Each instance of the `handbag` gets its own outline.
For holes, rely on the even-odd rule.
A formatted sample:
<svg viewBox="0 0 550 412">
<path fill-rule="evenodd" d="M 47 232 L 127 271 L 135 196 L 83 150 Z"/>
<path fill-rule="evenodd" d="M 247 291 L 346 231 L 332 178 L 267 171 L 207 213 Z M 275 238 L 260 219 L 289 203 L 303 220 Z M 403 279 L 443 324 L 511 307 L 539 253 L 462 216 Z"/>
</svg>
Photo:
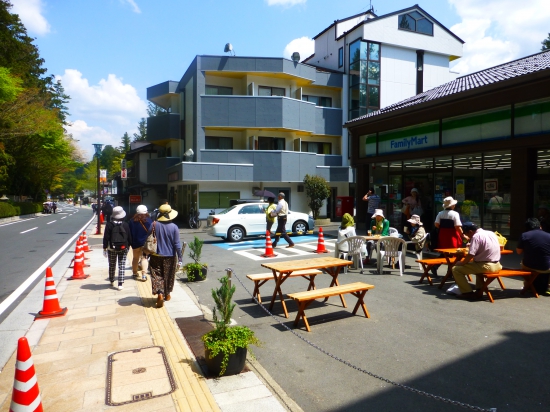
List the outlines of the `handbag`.
<svg viewBox="0 0 550 412">
<path fill-rule="evenodd" d="M 143 249 L 142 249 L 145 254 L 156 254 L 157 250 L 157 241 L 155 231 L 155 226 L 156 222 L 153 222 L 152 229 L 152 231 L 147 238 L 144 245 L 143 244 Z"/>
</svg>

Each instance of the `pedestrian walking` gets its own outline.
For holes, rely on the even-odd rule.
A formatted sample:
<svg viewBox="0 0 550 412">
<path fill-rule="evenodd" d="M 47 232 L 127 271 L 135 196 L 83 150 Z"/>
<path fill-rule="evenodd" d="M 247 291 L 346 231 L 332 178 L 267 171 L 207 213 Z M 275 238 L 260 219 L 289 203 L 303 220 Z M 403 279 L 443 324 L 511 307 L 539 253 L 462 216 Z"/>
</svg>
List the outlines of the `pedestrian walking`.
<svg viewBox="0 0 550 412">
<path fill-rule="evenodd" d="M 112 213 L 113 213 L 113 207 L 109 201 L 105 201 L 102 207 L 101 206 L 101 211 L 102 211 L 105 218 L 106 223 L 110 222 Z"/>
<path fill-rule="evenodd" d="M 129 222 L 130 231 L 132 236 L 132 240 L 131 245 L 133 254 L 132 265 L 132 271 L 135 279 L 140 279 L 143 281 L 147 281 L 148 261 L 148 257 L 143 252 L 143 247 L 147 238 L 152 225 L 152 221 L 150 217 L 146 205 L 139 205 L 136 209 L 136 213 Z M 139 264 L 141 264 L 141 275 L 138 270 Z"/>
<path fill-rule="evenodd" d="M 265 212 L 266 214 L 266 232 L 269 232 L 271 238 L 273 235 L 272 231 L 273 223 L 274 225 L 276 218 L 270 214 L 276 209 L 276 205 L 274 201 L 274 197 L 269 197 L 268 200 L 268 205 Z"/>
<path fill-rule="evenodd" d="M 53 203 L 52 201 L 52 209 L 54 214 L 56 213 L 57 205 L 58 204 L 54 201 Z"/>
<path fill-rule="evenodd" d="M 288 242 L 287 248 L 293 248 L 295 245 L 286 232 L 286 226 L 288 211 L 288 205 L 285 199 L 285 194 L 281 192 L 278 195 L 278 202 L 277 206 L 273 212 L 270 213 L 272 217 L 277 217 L 278 223 L 275 236 L 275 240 L 272 245 L 273 248 L 275 248 L 281 236 Z"/>
<path fill-rule="evenodd" d="M 176 270 L 182 266 L 182 252 L 178 226 L 171 221 L 178 215 L 178 212 L 172 209 L 170 205 L 164 204 L 159 207 L 159 216 L 156 223 L 152 226 L 156 236 L 157 242 L 157 254 L 151 255 L 150 260 L 152 294 L 157 296 L 157 308 L 164 306 L 164 300 L 169 301 L 174 284 Z"/>
<path fill-rule="evenodd" d="M 128 223 L 123 221 L 126 213 L 122 207 L 118 206 L 112 210 L 112 220 L 106 224 L 103 240 L 104 257 L 108 257 L 109 263 L 109 281 L 114 288 L 116 266 L 118 261 L 118 290 L 123 290 L 123 285 L 124 281 L 126 260 L 129 248 L 132 243 L 132 236 Z"/>
</svg>

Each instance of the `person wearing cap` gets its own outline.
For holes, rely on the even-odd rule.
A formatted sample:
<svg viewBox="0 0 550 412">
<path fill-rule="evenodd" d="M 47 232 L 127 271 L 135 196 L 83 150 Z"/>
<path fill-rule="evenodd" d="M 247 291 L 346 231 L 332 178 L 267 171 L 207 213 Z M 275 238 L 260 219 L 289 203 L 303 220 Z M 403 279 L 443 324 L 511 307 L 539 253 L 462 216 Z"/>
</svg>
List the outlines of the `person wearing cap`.
<svg viewBox="0 0 550 412">
<path fill-rule="evenodd" d="M 341 225 L 338 231 L 338 235 L 337 242 L 338 244 L 345 239 L 351 237 L 356 236 L 355 223 L 353 217 L 349 213 L 345 213 L 342 217 Z M 349 246 L 347 242 L 345 242 L 338 246 L 338 252 L 349 252 Z M 363 244 L 361 252 L 362 255 L 366 256 L 367 252 L 365 244 L 364 246 Z"/>
<path fill-rule="evenodd" d="M 132 271 L 135 279 L 140 279 L 144 281 L 148 280 L 146 275 L 148 268 L 148 263 L 147 256 L 143 254 L 142 249 L 148 236 L 152 224 L 152 220 L 149 215 L 147 207 L 144 205 L 140 205 L 136 208 L 136 212 L 129 223 L 130 231 L 132 235 L 132 241 L 131 245 L 133 254 L 132 265 Z M 138 271 L 140 262 L 141 263 L 141 276 Z"/>
<path fill-rule="evenodd" d="M 376 209 L 372 217 L 368 230 L 372 230 L 372 235 L 389 236 L 389 220 L 385 218 L 382 209 Z M 367 245 L 368 261 L 370 261 L 370 258 L 375 245 L 375 242 L 372 240 L 368 240 Z"/>
<path fill-rule="evenodd" d="M 465 238 L 469 239 L 469 248 L 468 253 L 463 260 L 456 262 L 452 269 L 453 276 L 460 291 L 457 297 L 463 299 L 480 299 L 483 295 L 482 289 L 484 282 L 483 276 L 477 274 L 499 272 L 502 268 L 500 261 L 500 244 L 497 237 L 494 232 L 479 228 L 473 223 L 467 222 L 462 227 Z M 476 275 L 476 291 L 474 292 L 466 277 L 468 275 Z"/>
<path fill-rule="evenodd" d="M 437 233 L 432 232 L 433 238 L 433 243 L 438 245 L 436 246 L 441 249 L 452 248 L 458 248 L 462 247 L 463 241 L 463 237 L 462 224 L 459 213 L 454 210 L 456 205 L 458 202 L 450 196 L 443 199 L 443 211 L 439 212 L 434 223 Z M 440 265 L 434 265 L 431 270 L 433 276 L 437 278 L 437 270 Z"/>
<path fill-rule="evenodd" d="M 542 230 L 539 220 L 535 218 L 529 218 L 525 223 L 525 227 L 526 231 L 521 235 L 516 247 L 516 251 L 518 255 L 523 254 L 523 258 L 521 263 L 522 269 L 534 272 L 538 272 L 538 276 L 534 280 L 533 284 L 538 294 L 550 296 L 548 289 L 550 274 L 550 234 Z"/>
<path fill-rule="evenodd" d="M 405 226 L 410 230 L 410 225 L 408 221 L 413 214 L 422 215 L 422 209 L 421 202 L 418 189 L 414 188 L 410 190 L 410 195 L 406 197 L 402 201 L 403 205 L 402 210 L 402 214 L 403 232 L 405 232 Z"/>
<path fill-rule="evenodd" d="M 118 290 L 123 290 L 123 285 L 125 278 L 125 270 L 126 260 L 129 248 L 132 243 L 132 237 L 129 225 L 123 220 L 126 215 L 126 213 L 122 207 L 116 205 L 112 210 L 111 220 L 106 223 L 103 239 L 104 256 L 108 257 L 109 263 L 109 267 L 108 271 L 110 284 L 114 287 L 116 266 L 118 260 Z M 126 244 L 116 249 L 113 247 L 112 240 L 112 232 L 115 225 L 121 225 L 126 235 Z"/>
<path fill-rule="evenodd" d="M 368 202 L 367 205 L 366 223 L 370 222 L 375 211 L 379 206 L 381 200 L 379 196 L 375 193 L 375 189 L 372 186 L 365 196 L 361 199 L 364 201 Z"/>
<path fill-rule="evenodd" d="M 408 221 L 411 225 L 411 229 L 409 235 L 410 240 L 414 245 L 417 252 L 419 252 L 423 249 L 426 239 L 426 233 L 422 223 L 420 219 L 420 216 L 416 215 L 412 215 Z"/>
<path fill-rule="evenodd" d="M 157 307 L 161 308 L 164 304 L 164 300 L 169 301 L 171 297 L 170 295 L 174 286 L 176 270 L 182 266 L 182 252 L 178 226 L 171 221 L 178 215 L 178 212 L 172 209 L 170 205 L 164 204 L 159 207 L 159 216 L 154 226 L 157 242 L 157 253 L 150 256 L 150 262 L 152 290 L 152 294 L 157 296 Z M 177 254 L 177 262 L 175 258 Z"/>
<path fill-rule="evenodd" d="M 281 192 L 278 195 L 278 203 L 275 209 L 271 214 L 272 217 L 277 217 L 278 224 L 276 230 L 275 239 L 272 245 L 273 248 L 275 248 L 281 236 L 286 240 L 288 244 L 285 248 L 293 248 L 295 245 L 286 232 L 286 226 L 288 210 L 288 205 L 285 199 L 285 194 Z"/>
<path fill-rule="evenodd" d="M 272 231 L 273 224 L 275 223 L 276 217 L 271 215 L 271 213 L 275 210 L 277 205 L 275 204 L 274 197 L 269 197 L 268 200 L 268 205 L 265 211 L 266 217 L 266 233 L 269 232 L 271 238 L 274 235 Z"/>
</svg>

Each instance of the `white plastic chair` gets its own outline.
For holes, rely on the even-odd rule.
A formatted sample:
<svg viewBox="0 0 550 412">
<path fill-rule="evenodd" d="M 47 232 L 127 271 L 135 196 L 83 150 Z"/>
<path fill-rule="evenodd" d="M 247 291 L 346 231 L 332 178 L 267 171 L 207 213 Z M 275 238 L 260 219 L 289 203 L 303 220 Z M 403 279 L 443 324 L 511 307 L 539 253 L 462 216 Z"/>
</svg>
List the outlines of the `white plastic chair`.
<svg viewBox="0 0 550 412">
<path fill-rule="evenodd" d="M 424 242 L 424 248 L 419 251 L 416 251 L 416 247 L 413 252 L 416 256 L 416 260 L 421 260 L 423 255 L 422 252 L 425 247 L 429 237 L 429 233 L 426 233 L 424 237 L 418 241 L 407 241 L 406 244 L 408 245 L 410 244 L 417 245 L 415 244 L 420 243 Z M 423 271 L 422 264 L 418 263 L 419 268 L 422 272 Z"/>
<path fill-rule="evenodd" d="M 358 260 L 360 265 L 361 269 L 360 273 L 363 274 L 363 264 L 362 257 L 363 249 L 366 245 L 366 242 L 364 238 L 360 236 L 353 236 L 348 238 L 347 238 L 336 244 L 336 248 L 338 255 L 343 255 L 343 259 L 347 259 L 348 256 L 353 256 L 354 260 Z M 348 248 L 347 252 L 338 250 L 342 244 L 347 243 Z M 344 273 L 348 272 L 347 271 L 347 267 L 344 268 Z"/>
<path fill-rule="evenodd" d="M 403 270 L 405 266 L 406 245 L 406 241 L 402 239 L 390 236 L 385 237 L 381 237 L 377 244 L 377 273 L 382 274 L 383 263 L 384 258 L 388 258 L 388 262 L 396 258 L 397 258 L 399 265 L 400 276 L 403 276 Z M 383 250 L 381 249 L 383 244 Z"/>
</svg>

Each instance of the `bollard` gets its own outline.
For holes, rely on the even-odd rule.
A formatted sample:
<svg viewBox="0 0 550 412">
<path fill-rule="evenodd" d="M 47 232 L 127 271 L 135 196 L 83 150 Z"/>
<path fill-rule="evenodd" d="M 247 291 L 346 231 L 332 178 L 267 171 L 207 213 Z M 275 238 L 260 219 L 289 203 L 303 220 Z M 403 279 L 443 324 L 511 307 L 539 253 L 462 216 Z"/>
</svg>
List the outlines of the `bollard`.
<svg viewBox="0 0 550 412">
<path fill-rule="evenodd" d="M 229 283 L 229 288 L 231 288 L 231 282 L 233 271 L 233 269 L 229 268 L 224 269 L 226 270 L 226 276 L 227 276 L 229 280 L 228 285 Z"/>
</svg>

